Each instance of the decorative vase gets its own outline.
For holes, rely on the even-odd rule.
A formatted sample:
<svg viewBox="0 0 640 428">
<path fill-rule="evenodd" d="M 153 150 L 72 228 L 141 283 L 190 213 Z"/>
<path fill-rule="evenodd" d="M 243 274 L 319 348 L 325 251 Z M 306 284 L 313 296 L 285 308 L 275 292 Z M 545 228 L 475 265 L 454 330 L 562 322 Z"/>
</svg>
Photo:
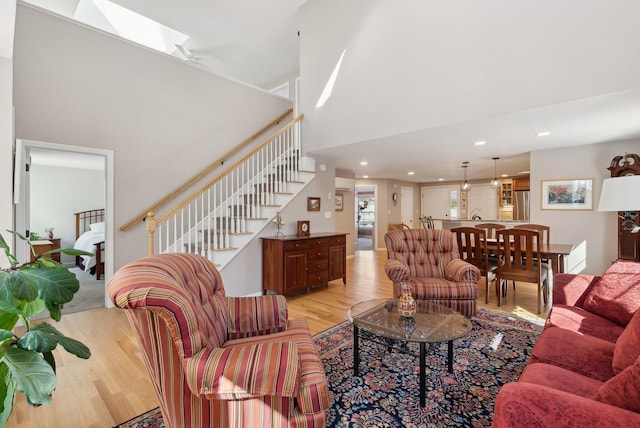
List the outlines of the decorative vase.
<svg viewBox="0 0 640 428">
<path fill-rule="evenodd" d="M 402 282 L 401 285 L 401 296 L 398 303 L 398 311 L 402 317 L 413 317 L 416 312 L 416 304 L 411 292 L 411 288 L 409 284 Z"/>
</svg>

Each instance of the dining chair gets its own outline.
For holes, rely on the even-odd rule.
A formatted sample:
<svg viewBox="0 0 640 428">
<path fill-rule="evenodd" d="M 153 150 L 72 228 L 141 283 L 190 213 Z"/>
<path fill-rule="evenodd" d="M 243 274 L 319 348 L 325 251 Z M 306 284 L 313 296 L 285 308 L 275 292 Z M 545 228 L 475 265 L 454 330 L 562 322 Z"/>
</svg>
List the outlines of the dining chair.
<svg viewBox="0 0 640 428">
<path fill-rule="evenodd" d="M 494 223 L 482 223 L 474 225 L 477 228 L 484 229 L 486 233 L 486 237 L 490 239 L 495 239 L 496 237 L 496 231 L 502 229 L 506 228 L 506 226 L 502 224 Z"/>
<path fill-rule="evenodd" d="M 540 232 L 541 241 L 547 244 L 551 243 L 550 242 L 550 227 L 548 226 L 537 224 L 521 224 L 514 226 L 514 228 L 534 230 Z"/>
<path fill-rule="evenodd" d="M 491 282 L 495 281 L 495 275 L 496 263 L 490 263 L 485 230 L 479 228 L 469 227 L 458 227 L 450 230 L 456 235 L 458 250 L 460 254 L 460 258 L 465 261 L 476 266 L 480 271 L 481 275 L 485 277 L 485 304 L 488 304 L 489 287 Z"/>
<path fill-rule="evenodd" d="M 502 297 L 506 297 L 506 284 L 509 280 L 513 281 L 533 283 L 537 284 L 537 313 L 541 314 L 541 296 L 545 304 L 548 302 L 550 269 L 548 264 L 540 262 L 540 232 L 535 230 L 520 228 L 510 228 L 497 231 L 497 248 L 499 261 L 496 270 L 496 285 L 498 293 L 498 306 L 500 306 Z"/>
<path fill-rule="evenodd" d="M 420 219 L 422 223 L 424 229 L 435 229 L 435 224 L 433 219 L 432 216 L 427 216 L 429 217 L 421 217 Z"/>
</svg>

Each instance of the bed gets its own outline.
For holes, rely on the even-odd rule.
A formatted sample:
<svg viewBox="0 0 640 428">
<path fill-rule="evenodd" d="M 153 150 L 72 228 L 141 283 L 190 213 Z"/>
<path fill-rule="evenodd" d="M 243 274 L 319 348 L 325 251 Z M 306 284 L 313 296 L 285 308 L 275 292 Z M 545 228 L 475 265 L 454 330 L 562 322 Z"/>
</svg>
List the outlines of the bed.
<svg viewBox="0 0 640 428">
<path fill-rule="evenodd" d="M 95 256 L 76 256 L 76 265 L 96 276 L 96 280 L 100 280 L 104 272 L 104 266 L 103 255 L 105 239 L 105 222 L 104 209 L 95 209 L 74 213 L 76 222 L 76 240 L 73 248 L 93 253 Z"/>
</svg>

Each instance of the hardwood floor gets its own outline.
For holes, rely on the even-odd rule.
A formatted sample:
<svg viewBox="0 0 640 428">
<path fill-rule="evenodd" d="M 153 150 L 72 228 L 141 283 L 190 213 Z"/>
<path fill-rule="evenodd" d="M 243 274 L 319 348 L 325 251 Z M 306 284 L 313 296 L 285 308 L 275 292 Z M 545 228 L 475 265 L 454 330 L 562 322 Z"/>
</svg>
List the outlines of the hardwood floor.
<svg viewBox="0 0 640 428">
<path fill-rule="evenodd" d="M 49 428 L 86 427 L 111 427 L 157 406 L 157 401 L 139 350 L 123 310 L 113 308 L 107 309 L 103 308 L 66 315 L 56 327 L 65 334 L 85 343 L 93 351 L 90 360 L 81 360 L 63 351 L 56 350 L 58 385 L 50 405 L 38 407 L 28 407 L 23 394 L 18 392 L 14 409 L 6 427 L 45 427 Z M 330 283 L 328 287 L 316 289 L 311 292 L 288 296 L 289 318 L 307 318 L 312 334 L 317 334 L 347 319 L 347 311 L 350 306 L 360 301 L 391 296 L 392 285 L 384 273 L 383 266 L 386 259 L 386 251 L 359 251 L 355 257 L 347 260 L 347 286 L 343 285 L 341 279 Z M 484 304 L 484 284 L 480 283 L 481 295 L 478 300 L 479 307 L 511 313 L 533 320 L 544 320 L 546 312 L 536 316 L 536 288 L 531 284 L 518 284 L 516 293 L 510 288 L 507 300 L 498 308 L 495 294 L 491 289 L 489 306 Z"/>
</svg>

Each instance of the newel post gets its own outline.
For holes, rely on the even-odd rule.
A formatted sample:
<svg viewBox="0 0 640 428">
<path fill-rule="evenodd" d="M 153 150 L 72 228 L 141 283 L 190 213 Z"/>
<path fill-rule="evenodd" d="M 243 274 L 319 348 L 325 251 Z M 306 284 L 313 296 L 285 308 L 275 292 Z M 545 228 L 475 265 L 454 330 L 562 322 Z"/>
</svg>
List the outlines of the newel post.
<svg viewBox="0 0 640 428">
<path fill-rule="evenodd" d="M 154 215 L 154 211 L 148 211 L 146 218 L 146 226 L 148 234 L 148 255 L 150 256 L 154 254 L 154 235 L 157 225 Z"/>
</svg>

